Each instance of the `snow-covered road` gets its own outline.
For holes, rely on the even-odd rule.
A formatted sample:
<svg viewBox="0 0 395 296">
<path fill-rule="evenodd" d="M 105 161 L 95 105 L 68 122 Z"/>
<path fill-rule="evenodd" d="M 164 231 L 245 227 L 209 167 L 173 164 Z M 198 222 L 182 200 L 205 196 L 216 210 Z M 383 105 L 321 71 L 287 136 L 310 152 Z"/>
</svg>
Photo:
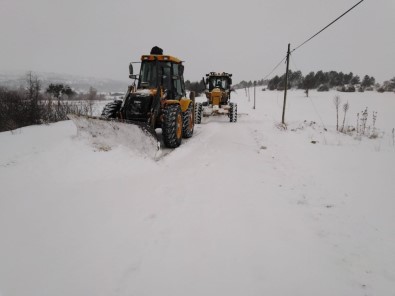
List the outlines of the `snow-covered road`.
<svg viewBox="0 0 395 296">
<path fill-rule="evenodd" d="M 201 125 L 195 126 L 195 135 L 179 147 L 156 161 L 123 147 L 116 147 L 109 151 L 100 151 L 75 137 L 76 130 L 71 121 L 44 126 L 28 127 L 14 133 L 0 133 L 0 296 L 46 295 L 265 295 L 395 295 L 395 216 L 393 212 L 395 205 L 395 149 L 392 142 L 391 130 L 395 125 L 391 110 L 395 110 L 394 94 L 340 94 L 351 103 L 349 124 L 356 120 L 356 112 L 367 106 L 379 112 L 377 126 L 381 133 L 378 139 L 358 139 L 335 132 L 335 114 L 332 99 L 337 92 L 321 93 L 311 92 L 311 100 L 304 97 L 303 91 L 290 91 L 286 117 L 289 129 L 283 131 L 277 127 L 281 118 L 282 93 L 258 91 L 256 111 L 244 95 L 244 89 L 234 95 L 242 115 L 237 123 L 229 123 L 225 117 L 205 119 Z"/>
</svg>

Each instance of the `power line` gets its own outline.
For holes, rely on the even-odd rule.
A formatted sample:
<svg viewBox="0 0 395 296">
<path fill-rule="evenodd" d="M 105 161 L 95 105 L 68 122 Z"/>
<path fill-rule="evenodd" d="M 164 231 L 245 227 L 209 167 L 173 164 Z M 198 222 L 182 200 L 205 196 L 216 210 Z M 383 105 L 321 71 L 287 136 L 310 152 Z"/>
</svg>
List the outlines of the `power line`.
<svg viewBox="0 0 395 296">
<path fill-rule="evenodd" d="M 286 55 L 273 69 L 270 73 L 266 75 L 263 79 L 264 80 L 270 76 L 283 62 L 286 58 Z"/>
<path fill-rule="evenodd" d="M 348 10 L 333 21 L 322 29 L 308 39 L 298 46 L 291 51 L 292 52 L 296 51 L 299 48 L 308 42 L 322 32 L 337 21 L 345 15 L 352 10 L 357 6 L 363 2 L 365 0 L 362 0 L 360 1 Z"/>
<path fill-rule="evenodd" d="M 294 67 L 295 70 L 296 68 L 296 72 L 299 71 L 300 71 L 299 68 L 295 63 L 294 59 L 292 55 L 290 55 L 291 59 L 290 59 Z"/>
<path fill-rule="evenodd" d="M 299 45 L 290 52 L 291 53 L 292 53 L 298 49 L 311 40 L 322 32 L 337 21 L 352 10 L 364 1 L 365 0 L 361 0 L 356 4 L 341 15 L 337 18 L 322 29 L 315 34 Z M 285 59 L 286 61 L 287 56 L 285 56 L 271 71 L 271 72 L 264 77 L 263 80 L 267 79 L 282 63 Z"/>
</svg>

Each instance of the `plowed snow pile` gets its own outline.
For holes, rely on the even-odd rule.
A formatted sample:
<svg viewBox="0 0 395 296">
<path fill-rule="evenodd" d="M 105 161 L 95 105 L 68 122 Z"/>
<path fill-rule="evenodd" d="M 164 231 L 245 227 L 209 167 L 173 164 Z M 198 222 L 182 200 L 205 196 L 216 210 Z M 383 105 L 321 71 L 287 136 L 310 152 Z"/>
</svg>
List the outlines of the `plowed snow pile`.
<svg viewBox="0 0 395 296">
<path fill-rule="evenodd" d="M 395 94 L 370 92 L 346 94 L 334 92 L 319 93 L 311 91 L 309 99 L 300 91 L 289 91 L 286 114 L 287 130 L 280 127 L 283 93 L 257 90 L 256 110 L 241 89 L 234 96 L 240 114 L 237 123 L 229 123 L 226 117 L 212 117 L 195 127 L 195 135 L 175 150 L 163 150 L 164 156 L 156 161 L 117 143 L 103 150 L 76 137 L 76 129 L 71 121 L 43 126 L 34 126 L 0 134 L 0 296 L 7 296 L 166 295 L 172 296 L 307 295 L 394 295 L 395 279 L 395 148 L 393 132 L 395 125 Z M 363 111 L 368 107 L 367 125 L 347 134 L 336 132 L 336 113 L 332 99 L 336 94 L 351 105 L 344 124 L 355 126 Z M 378 111 L 374 125 L 372 111 Z M 339 126 L 344 122 L 341 111 Z"/>
<path fill-rule="evenodd" d="M 157 138 L 151 135 L 148 131 L 144 130 L 137 125 L 108 120 L 103 120 L 96 118 L 72 115 L 68 115 L 77 127 L 77 137 L 88 142 L 90 144 L 97 149 L 107 151 L 118 146 L 122 146 L 130 150 L 139 155 L 156 159 L 160 154 Z"/>
</svg>

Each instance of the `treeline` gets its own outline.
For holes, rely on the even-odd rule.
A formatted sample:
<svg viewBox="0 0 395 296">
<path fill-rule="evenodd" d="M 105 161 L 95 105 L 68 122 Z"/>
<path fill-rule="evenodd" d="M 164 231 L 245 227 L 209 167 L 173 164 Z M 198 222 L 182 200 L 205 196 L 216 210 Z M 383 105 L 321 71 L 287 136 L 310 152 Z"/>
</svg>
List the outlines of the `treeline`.
<svg viewBox="0 0 395 296">
<path fill-rule="evenodd" d="M 288 85 L 289 88 L 309 89 L 317 89 L 321 88 L 323 90 L 336 87 L 340 87 L 348 85 L 357 85 L 366 88 L 373 87 L 375 84 L 375 78 L 367 75 L 366 74 L 362 80 L 358 75 L 355 75 L 351 72 L 347 74 L 340 72 L 333 71 L 327 72 L 320 71 L 316 72 L 311 72 L 305 76 L 302 75 L 301 71 L 296 71 L 294 72 L 290 70 L 289 72 Z M 285 73 L 281 77 L 277 76 L 277 75 L 271 79 L 269 81 L 267 86 L 269 90 L 273 90 L 278 89 L 282 90 L 285 86 Z"/>
<path fill-rule="evenodd" d="M 42 91 L 42 85 L 40 80 L 30 72 L 26 78 L 25 86 L 21 86 L 19 89 L 9 89 L 4 87 L 0 87 L 0 132 L 4 131 L 13 130 L 22 127 L 37 124 L 41 124 L 66 120 L 69 113 L 91 115 L 93 109 L 94 101 L 103 98 L 92 88 L 88 94 L 78 94 L 71 90 L 68 86 L 60 85 L 51 85 L 44 91 Z"/>
<path fill-rule="evenodd" d="M 235 89 L 246 88 L 254 86 L 254 82 L 256 83 L 256 86 L 264 86 L 268 85 L 269 80 L 260 79 L 262 80 L 252 81 L 251 80 L 247 82 L 248 81 L 243 80 L 239 83 L 235 85 L 234 86 Z"/>
<path fill-rule="evenodd" d="M 200 96 L 201 94 L 205 92 L 206 88 L 205 84 L 204 79 L 201 80 L 196 82 L 192 82 L 188 80 L 185 81 L 185 86 L 186 90 L 190 91 L 194 91 L 196 96 Z"/>
<path fill-rule="evenodd" d="M 287 87 L 289 88 L 306 89 L 304 90 L 312 89 L 316 89 L 320 91 L 326 91 L 332 88 L 336 88 L 340 91 L 356 91 L 373 90 L 375 89 L 380 92 L 391 91 L 395 91 L 395 77 L 388 81 L 385 81 L 382 85 L 378 84 L 373 76 L 365 75 L 362 79 L 359 75 L 355 75 L 351 72 L 347 74 L 340 72 L 333 71 L 327 72 L 320 71 L 316 72 L 311 72 L 304 77 L 301 71 L 289 71 L 288 83 Z M 261 80 L 255 81 L 257 86 L 266 86 L 270 90 L 284 90 L 285 84 L 285 73 L 281 76 L 275 76 L 269 80 Z M 242 81 L 233 87 L 238 88 L 244 88 L 253 86 L 255 82 L 249 81 L 250 82 Z"/>
</svg>

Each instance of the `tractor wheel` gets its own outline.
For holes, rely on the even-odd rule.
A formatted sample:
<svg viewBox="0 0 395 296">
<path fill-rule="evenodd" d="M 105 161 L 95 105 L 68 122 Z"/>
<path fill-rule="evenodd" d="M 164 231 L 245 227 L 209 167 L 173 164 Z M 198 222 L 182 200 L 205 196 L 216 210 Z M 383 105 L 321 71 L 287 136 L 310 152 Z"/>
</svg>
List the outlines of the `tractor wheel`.
<svg viewBox="0 0 395 296">
<path fill-rule="evenodd" d="M 186 111 L 182 113 L 183 121 L 182 134 L 183 138 L 188 138 L 192 137 L 194 129 L 194 116 L 193 103 L 190 103 L 187 110 Z"/>
<path fill-rule="evenodd" d="M 182 139 L 183 122 L 181 109 L 178 104 L 169 104 L 171 105 L 166 105 L 163 111 L 163 117 L 162 130 L 163 140 L 166 147 L 170 148 L 174 148 L 178 147 L 181 143 Z"/>
<path fill-rule="evenodd" d="M 105 105 L 101 114 L 101 117 L 106 118 L 116 118 L 116 115 L 117 113 L 120 109 L 122 104 L 122 100 L 116 100 L 114 101 L 109 103 Z"/>
<path fill-rule="evenodd" d="M 202 103 L 195 103 L 195 123 L 197 124 L 201 124 L 202 116 L 203 110 Z"/>
<path fill-rule="evenodd" d="M 230 103 L 229 114 L 230 122 L 237 122 L 237 104 L 235 103 Z"/>
</svg>

